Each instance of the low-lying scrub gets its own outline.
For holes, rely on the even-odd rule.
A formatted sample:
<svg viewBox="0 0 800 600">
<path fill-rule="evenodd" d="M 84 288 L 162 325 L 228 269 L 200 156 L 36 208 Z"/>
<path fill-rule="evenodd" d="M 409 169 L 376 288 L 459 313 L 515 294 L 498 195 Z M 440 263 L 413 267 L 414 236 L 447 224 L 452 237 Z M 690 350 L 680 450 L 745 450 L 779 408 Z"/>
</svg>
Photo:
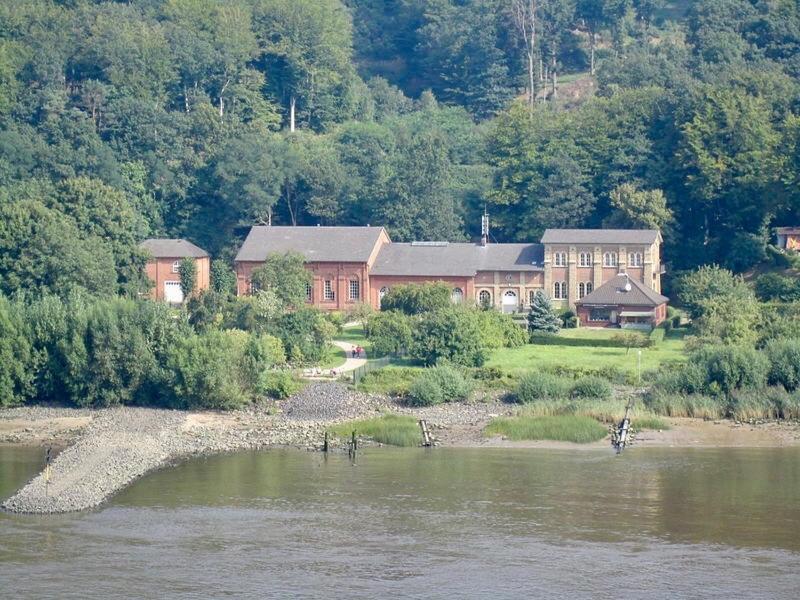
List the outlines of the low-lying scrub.
<svg viewBox="0 0 800 600">
<path fill-rule="evenodd" d="M 587 376 L 579 379 L 573 384 L 570 390 L 570 395 L 576 398 L 603 399 L 607 399 L 611 397 L 612 391 L 611 387 L 608 381 L 599 377 L 593 376 Z"/>
<path fill-rule="evenodd" d="M 525 404 L 541 400 L 556 399 L 565 397 L 569 391 L 569 382 L 563 378 L 549 373 L 534 372 L 522 376 L 519 381 L 514 396 L 516 401 Z"/>
<path fill-rule="evenodd" d="M 656 416 L 642 416 L 632 420 L 631 423 L 633 428 L 639 430 L 668 430 L 672 427 L 663 419 Z"/>
<path fill-rule="evenodd" d="M 451 365 L 441 365 L 436 367 L 425 369 L 411 384 L 408 395 L 408 403 L 414 406 L 429 406 L 447 402 L 462 400 L 467 398 L 472 390 L 472 381 L 465 378 L 461 371 Z"/>
<path fill-rule="evenodd" d="M 358 384 L 358 390 L 368 393 L 381 394 L 404 397 L 408 394 L 411 384 L 422 372 L 422 368 L 410 367 L 394 367 L 390 366 L 382 369 L 371 371 L 365 375 Z"/>
<path fill-rule="evenodd" d="M 354 430 L 359 437 L 366 437 L 378 443 L 404 447 L 418 446 L 421 442 L 421 432 L 416 419 L 412 417 L 393 414 L 386 414 L 378 417 L 341 423 L 330 428 L 329 432 L 333 435 L 340 438 L 349 438 Z"/>
<path fill-rule="evenodd" d="M 501 435 L 511 440 L 517 441 L 530 440 L 545 440 L 562 441 L 578 443 L 589 443 L 601 440 L 608 434 L 607 428 L 593 418 L 574 415 L 560 415 L 556 416 L 533 417 L 529 416 L 505 417 L 493 419 L 485 429 L 485 434 L 489 436 Z"/>
</svg>

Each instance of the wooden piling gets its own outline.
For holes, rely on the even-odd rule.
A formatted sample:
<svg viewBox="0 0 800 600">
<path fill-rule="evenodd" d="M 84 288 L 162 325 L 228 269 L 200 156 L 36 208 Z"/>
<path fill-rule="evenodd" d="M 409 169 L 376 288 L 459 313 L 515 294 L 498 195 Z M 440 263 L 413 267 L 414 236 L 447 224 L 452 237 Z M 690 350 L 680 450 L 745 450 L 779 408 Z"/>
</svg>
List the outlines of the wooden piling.
<svg viewBox="0 0 800 600">
<path fill-rule="evenodd" d="M 328 431 L 325 431 L 324 435 L 323 448 L 323 452 L 327 453 L 329 450 L 329 435 Z"/>
<path fill-rule="evenodd" d="M 428 427 L 427 423 L 423 418 L 418 421 L 422 433 L 423 441 L 423 446 L 427 447 L 431 447 L 433 444 L 431 436 Z"/>
</svg>

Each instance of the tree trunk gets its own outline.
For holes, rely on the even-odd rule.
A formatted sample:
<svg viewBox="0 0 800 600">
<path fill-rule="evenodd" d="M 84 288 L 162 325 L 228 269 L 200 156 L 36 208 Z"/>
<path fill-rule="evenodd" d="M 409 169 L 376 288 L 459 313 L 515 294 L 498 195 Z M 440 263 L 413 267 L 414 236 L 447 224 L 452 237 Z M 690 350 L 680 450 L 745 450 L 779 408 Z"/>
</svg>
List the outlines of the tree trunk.
<svg viewBox="0 0 800 600">
<path fill-rule="evenodd" d="M 224 113 L 224 94 L 231 80 L 229 78 L 222 87 L 220 91 L 219 100 L 219 115 L 222 120 Z"/>
<path fill-rule="evenodd" d="M 596 39 L 596 35 L 593 29 L 590 33 L 590 73 L 593 77 L 595 74 L 595 57 Z"/>
<path fill-rule="evenodd" d="M 290 96 L 290 132 L 295 132 L 295 113 L 296 99 L 294 95 Z"/>
<path fill-rule="evenodd" d="M 532 114 L 536 98 L 535 72 L 534 65 L 534 57 L 531 51 L 528 54 L 529 88 L 529 109 Z"/>
<path fill-rule="evenodd" d="M 558 94 L 557 85 L 557 68 L 556 55 L 554 50 L 551 55 L 551 65 L 552 87 L 552 99 L 556 99 Z"/>
</svg>

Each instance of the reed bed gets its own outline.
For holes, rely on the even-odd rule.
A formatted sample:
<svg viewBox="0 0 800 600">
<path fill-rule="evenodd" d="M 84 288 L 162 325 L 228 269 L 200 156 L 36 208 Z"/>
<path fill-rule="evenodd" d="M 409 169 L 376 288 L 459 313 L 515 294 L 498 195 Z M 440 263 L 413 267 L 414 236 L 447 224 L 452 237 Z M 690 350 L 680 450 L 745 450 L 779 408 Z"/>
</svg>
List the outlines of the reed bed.
<svg viewBox="0 0 800 600">
<path fill-rule="evenodd" d="M 501 435 L 511 440 L 518 441 L 547 440 L 580 443 L 589 443 L 599 441 L 608 435 L 608 429 L 596 420 L 590 417 L 574 415 L 559 415 L 555 416 L 527 416 L 505 417 L 493 419 L 484 431 L 487 436 Z"/>
<path fill-rule="evenodd" d="M 359 437 L 366 437 L 376 442 L 389 445 L 405 447 L 417 446 L 421 444 L 422 440 L 421 432 L 416 419 L 412 417 L 393 414 L 386 414 L 379 417 L 346 422 L 334 426 L 329 429 L 330 433 L 339 438 L 349 438 L 354 430 Z"/>
</svg>

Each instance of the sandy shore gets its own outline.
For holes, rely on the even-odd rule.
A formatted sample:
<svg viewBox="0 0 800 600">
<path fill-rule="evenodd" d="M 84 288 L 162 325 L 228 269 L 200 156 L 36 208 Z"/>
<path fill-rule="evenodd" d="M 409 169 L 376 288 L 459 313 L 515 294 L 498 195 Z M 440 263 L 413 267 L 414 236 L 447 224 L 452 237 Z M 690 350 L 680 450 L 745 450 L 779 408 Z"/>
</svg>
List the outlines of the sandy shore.
<svg viewBox="0 0 800 600">
<path fill-rule="evenodd" d="M 320 448 L 325 430 L 334 423 L 375 415 L 388 410 L 408 414 L 427 421 L 438 445 L 456 447 L 484 447 L 589 449 L 610 448 L 609 438 L 593 444 L 574 444 L 559 442 L 512 442 L 499 437 L 487 438 L 481 432 L 491 418 L 511 413 L 514 408 L 500 402 L 445 405 L 416 409 L 398 405 L 386 398 L 355 393 L 338 384 L 313 384 L 299 395 L 286 401 L 259 405 L 243 410 L 227 412 L 193 412 L 124 407 L 96 410 L 38 407 L 28 407 L 0 410 L 0 444 L 23 444 L 66 448 L 53 460 L 49 482 L 42 473 L 2 504 L 3 509 L 16 512 L 53 513 L 83 510 L 98 505 L 142 475 L 182 459 L 205 454 L 272 447 Z M 800 446 L 800 424 L 779 422 L 752 424 L 667 418 L 670 430 L 637 432 L 633 447 L 771 447 Z"/>
</svg>

